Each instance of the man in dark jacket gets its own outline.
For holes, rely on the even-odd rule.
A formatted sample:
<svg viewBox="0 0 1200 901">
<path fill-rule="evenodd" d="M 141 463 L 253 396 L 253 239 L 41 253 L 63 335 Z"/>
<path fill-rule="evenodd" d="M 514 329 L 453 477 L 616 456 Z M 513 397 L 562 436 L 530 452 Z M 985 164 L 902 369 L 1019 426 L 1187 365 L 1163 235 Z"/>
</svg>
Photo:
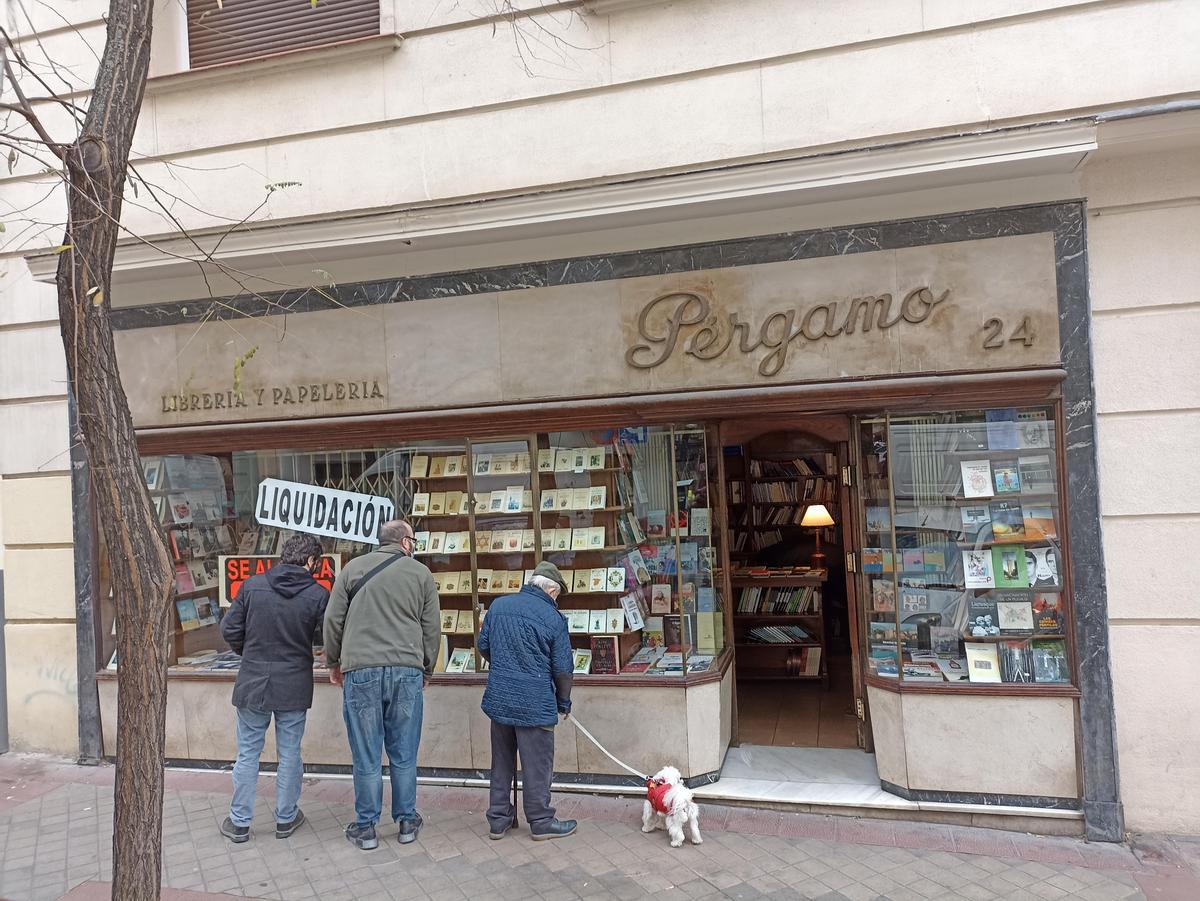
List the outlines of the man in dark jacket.
<svg viewBox="0 0 1200 901">
<path fill-rule="evenodd" d="M 554 759 L 554 731 L 559 715 L 570 713 L 573 657 L 566 621 L 558 609 L 556 599 L 568 589 L 563 577 L 555 565 L 544 561 L 535 568 L 529 582 L 516 594 L 498 598 L 491 603 L 478 637 L 478 651 L 491 665 L 481 707 L 491 720 L 491 751 L 490 804 L 487 814 L 492 839 L 501 839 L 512 826 L 516 814 L 508 792 L 514 782 L 518 751 L 523 775 L 523 809 L 535 841 L 564 837 L 576 831 L 576 820 L 558 821 L 549 801 Z"/>
<path fill-rule="evenodd" d="M 313 639 L 324 618 L 329 592 L 312 578 L 321 565 L 322 547 L 317 537 L 297 534 L 285 542 L 279 562 L 266 573 L 250 578 L 243 584 L 222 622 L 221 633 L 232 650 L 243 656 L 231 701 L 237 709 L 237 759 L 233 769 L 234 790 L 229 815 L 221 825 L 221 833 L 236 844 L 249 840 L 260 758 L 267 729 L 274 716 L 278 757 L 275 818 L 277 839 L 289 837 L 305 820 L 298 806 L 303 772 L 300 750 L 307 712 L 313 701 Z"/>
</svg>

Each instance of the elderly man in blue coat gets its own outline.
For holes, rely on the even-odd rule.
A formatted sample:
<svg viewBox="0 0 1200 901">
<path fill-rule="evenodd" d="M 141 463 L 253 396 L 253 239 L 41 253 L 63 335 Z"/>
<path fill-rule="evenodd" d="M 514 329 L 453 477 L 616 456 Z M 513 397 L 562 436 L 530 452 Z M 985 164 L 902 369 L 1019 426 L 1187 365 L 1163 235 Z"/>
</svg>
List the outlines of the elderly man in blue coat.
<svg viewBox="0 0 1200 901">
<path fill-rule="evenodd" d="M 523 775 L 523 807 L 534 841 L 560 838 L 576 832 L 576 820 L 558 820 L 550 804 L 554 754 L 554 730 L 560 716 L 570 713 L 573 657 L 566 621 L 557 606 L 557 599 L 568 590 L 562 575 L 555 565 L 544 561 L 535 568 L 528 583 L 518 593 L 498 598 L 491 603 L 479 635 L 478 650 L 490 665 L 488 681 L 481 707 L 491 721 L 491 751 L 490 804 L 487 814 L 491 839 L 501 839 L 513 827 L 516 812 L 508 791 L 514 782 L 518 751 Z"/>
</svg>

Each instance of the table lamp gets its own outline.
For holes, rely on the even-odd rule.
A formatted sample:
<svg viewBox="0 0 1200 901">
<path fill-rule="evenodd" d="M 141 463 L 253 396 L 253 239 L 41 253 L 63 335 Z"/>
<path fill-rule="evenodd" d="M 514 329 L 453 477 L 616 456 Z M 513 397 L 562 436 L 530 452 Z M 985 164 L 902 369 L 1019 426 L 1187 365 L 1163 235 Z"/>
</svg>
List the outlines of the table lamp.
<svg viewBox="0 0 1200 901">
<path fill-rule="evenodd" d="M 821 504 L 815 504 L 807 507 L 800 524 L 803 527 L 815 528 L 816 549 L 810 560 L 810 566 L 815 569 L 819 568 L 823 569 L 826 565 L 826 555 L 821 551 L 820 532 L 821 528 L 834 525 L 834 520 L 825 506 Z"/>
</svg>

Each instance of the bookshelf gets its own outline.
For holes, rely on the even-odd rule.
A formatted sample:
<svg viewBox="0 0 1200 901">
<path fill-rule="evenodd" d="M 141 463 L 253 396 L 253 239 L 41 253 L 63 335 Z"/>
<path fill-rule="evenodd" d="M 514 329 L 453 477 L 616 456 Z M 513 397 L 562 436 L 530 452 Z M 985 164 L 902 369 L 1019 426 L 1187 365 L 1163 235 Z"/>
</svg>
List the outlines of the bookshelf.
<svg viewBox="0 0 1200 901">
<path fill-rule="evenodd" d="M 827 577 L 823 570 L 807 573 L 782 573 L 752 576 L 734 573 L 731 577 L 733 604 L 734 643 L 739 655 L 738 678 L 750 680 L 818 680 L 828 688 L 828 650 L 821 591 Z"/>
</svg>

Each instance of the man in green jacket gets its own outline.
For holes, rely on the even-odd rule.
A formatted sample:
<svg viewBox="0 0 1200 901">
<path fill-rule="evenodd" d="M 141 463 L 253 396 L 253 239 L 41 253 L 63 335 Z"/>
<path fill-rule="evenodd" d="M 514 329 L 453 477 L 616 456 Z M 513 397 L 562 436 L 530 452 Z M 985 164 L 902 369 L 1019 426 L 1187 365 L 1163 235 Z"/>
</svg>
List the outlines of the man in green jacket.
<svg viewBox="0 0 1200 901">
<path fill-rule="evenodd" d="M 379 847 L 375 827 L 382 813 L 381 753 L 386 746 L 390 768 L 392 817 L 398 825 L 400 843 L 414 842 L 423 822 L 416 810 L 416 766 L 423 712 L 423 691 L 436 662 L 440 638 L 440 604 L 430 569 L 413 557 L 414 540 L 412 527 L 403 520 L 385 522 L 379 529 L 380 548 L 350 561 L 341 571 L 333 587 L 324 622 L 325 653 L 332 683 L 343 686 L 343 710 L 353 761 L 356 821 L 345 829 L 347 839 L 363 851 Z"/>
</svg>

